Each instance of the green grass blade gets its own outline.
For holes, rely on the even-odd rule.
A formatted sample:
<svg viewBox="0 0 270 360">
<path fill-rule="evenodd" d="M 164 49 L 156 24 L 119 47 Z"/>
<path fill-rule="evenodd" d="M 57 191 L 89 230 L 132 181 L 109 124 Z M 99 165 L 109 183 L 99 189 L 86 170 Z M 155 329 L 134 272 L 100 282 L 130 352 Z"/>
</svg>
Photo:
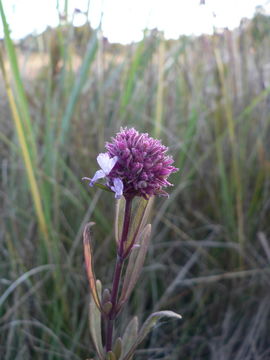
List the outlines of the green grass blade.
<svg viewBox="0 0 270 360">
<path fill-rule="evenodd" d="M 89 73 L 89 69 L 91 65 L 95 58 L 95 56 L 98 46 L 97 36 L 95 32 L 92 39 L 90 42 L 86 51 L 82 65 L 77 79 L 71 92 L 68 102 L 66 110 L 62 119 L 61 128 L 60 141 L 60 145 L 62 145 L 66 142 L 70 125 L 70 122 L 73 115 L 74 109 L 80 93 Z"/>
</svg>

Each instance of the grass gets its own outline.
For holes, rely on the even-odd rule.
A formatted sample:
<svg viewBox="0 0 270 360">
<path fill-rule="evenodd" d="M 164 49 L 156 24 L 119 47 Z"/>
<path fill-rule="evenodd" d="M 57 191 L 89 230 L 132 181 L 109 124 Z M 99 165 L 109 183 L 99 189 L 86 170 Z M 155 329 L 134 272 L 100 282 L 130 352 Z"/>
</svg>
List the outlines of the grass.
<svg viewBox="0 0 270 360">
<path fill-rule="evenodd" d="M 82 234 L 84 224 L 91 220 L 97 224 L 94 228 L 96 273 L 106 287 L 111 285 L 114 257 L 113 206 L 110 194 L 89 189 L 80 179 L 84 176 L 91 176 L 97 168 L 96 155 L 104 149 L 104 142 L 122 126 L 132 126 L 160 137 L 170 148 L 180 172 L 172 176 L 173 187 L 169 199 L 156 199 L 152 216 L 153 230 L 152 242 L 144 272 L 118 327 L 123 330 L 132 316 L 137 314 L 142 322 L 152 310 L 171 309 L 184 315 L 182 322 L 170 322 L 157 326 L 137 354 L 136 359 L 225 359 L 248 360 L 269 358 L 269 248 L 269 179 L 270 169 L 269 136 L 269 75 L 267 71 L 270 22 L 267 17 L 260 15 L 236 31 L 195 38 L 183 37 L 174 41 L 166 41 L 157 31 L 146 32 L 142 42 L 128 46 L 106 44 L 98 34 L 85 27 L 77 30 L 67 23 L 32 40 L 34 50 L 21 50 L 22 45 L 16 47 L 10 38 L 3 7 L 0 1 L 0 11 L 5 34 L 5 45 L 1 46 L 1 66 L 4 84 L 1 88 L 1 215 L 0 270 L 0 349 L 3 360 L 26 359 L 47 360 L 84 359 L 94 354 L 88 327 L 88 288 L 83 259 Z M 45 62 L 30 76 L 35 64 L 26 61 L 33 52 Z"/>
</svg>

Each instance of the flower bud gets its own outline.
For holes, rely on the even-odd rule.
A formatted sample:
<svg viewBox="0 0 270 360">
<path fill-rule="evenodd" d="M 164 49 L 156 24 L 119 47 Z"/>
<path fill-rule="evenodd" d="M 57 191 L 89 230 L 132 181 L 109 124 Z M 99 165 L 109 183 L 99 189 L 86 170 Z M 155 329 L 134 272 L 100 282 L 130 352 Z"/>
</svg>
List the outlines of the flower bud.
<svg viewBox="0 0 270 360">
<path fill-rule="evenodd" d="M 104 288 L 102 299 L 102 303 L 104 304 L 109 301 L 110 301 L 111 297 L 111 295 L 110 290 L 106 288 L 105 290 Z"/>
<path fill-rule="evenodd" d="M 109 301 L 105 303 L 104 304 L 102 307 L 103 310 L 105 314 L 109 314 L 112 308 L 112 303 Z"/>
</svg>

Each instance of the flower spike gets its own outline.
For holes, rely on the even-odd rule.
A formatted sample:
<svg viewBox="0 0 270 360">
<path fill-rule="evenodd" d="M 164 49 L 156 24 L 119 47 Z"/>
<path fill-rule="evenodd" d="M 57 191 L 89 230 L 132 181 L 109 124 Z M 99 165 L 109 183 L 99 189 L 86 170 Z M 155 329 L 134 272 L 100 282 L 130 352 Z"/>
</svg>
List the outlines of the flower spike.
<svg viewBox="0 0 270 360">
<path fill-rule="evenodd" d="M 140 133 L 133 128 L 121 128 L 120 132 L 116 134 L 115 138 L 112 138 L 112 142 L 106 143 L 106 148 L 110 157 L 114 159 L 115 155 L 118 159 L 108 176 L 110 186 L 116 177 L 123 181 L 123 194 L 128 197 L 141 196 L 147 199 L 153 195 L 169 195 L 161 188 L 173 185 L 167 179 L 170 174 L 179 170 L 172 166 L 174 161 L 171 156 L 166 155 L 168 148 L 162 145 L 160 141 L 152 138 L 146 133 Z"/>
<path fill-rule="evenodd" d="M 152 138 L 146 133 L 140 133 L 133 128 L 122 128 L 110 142 L 106 144 L 107 153 L 98 154 L 97 161 L 101 169 L 96 172 L 92 178 L 83 178 L 83 180 L 88 180 L 91 187 L 100 179 L 105 178 L 107 187 L 115 193 L 115 198 L 120 199 L 122 195 L 129 197 L 139 196 L 148 199 L 153 195 L 169 196 L 162 188 L 173 185 L 167 179 L 171 173 L 178 171 L 173 165 L 173 161 L 172 157 L 166 154 L 168 149 L 158 140 Z"/>
</svg>

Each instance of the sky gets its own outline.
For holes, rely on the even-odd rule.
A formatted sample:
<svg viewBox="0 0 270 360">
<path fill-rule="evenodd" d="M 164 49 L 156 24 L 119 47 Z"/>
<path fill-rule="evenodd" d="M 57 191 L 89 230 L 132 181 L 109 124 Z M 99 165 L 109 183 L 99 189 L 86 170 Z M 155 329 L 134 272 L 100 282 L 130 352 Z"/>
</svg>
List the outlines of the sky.
<svg viewBox="0 0 270 360">
<path fill-rule="evenodd" d="M 74 11 L 75 7 L 85 13 L 89 5 L 89 19 L 92 27 L 97 28 L 101 21 L 103 34 L 112 42 L 128 43 L 141 40 L 143 36 L 143 29 L 157 28 L 164 32 L 165 38 L 178 38 L 181 34 L 192 35 L 198 35 L 204 33 L 212 33 L 214 28 L 228 27 L 230 29 L 237 27 L 243 17 L 252 18 L 257 5 L 262 5 L 270 15 L 270 1 L 262 0 L 157 0 L 68 0 L 68 12 L 75 26 L 84 24 L 87 16 Z M 5 13 L 11 30 L 11 34 L 14 39 L 19 39 L 31 33 L 38 34 L 45 30 L 47 26 L 57 26 L 59 22 L 59 11 L 63 12 L 65 0 L 2 0 Z M 3 29 L 0 23 L 0 37 L 3 37 Z"/>
</svg>

